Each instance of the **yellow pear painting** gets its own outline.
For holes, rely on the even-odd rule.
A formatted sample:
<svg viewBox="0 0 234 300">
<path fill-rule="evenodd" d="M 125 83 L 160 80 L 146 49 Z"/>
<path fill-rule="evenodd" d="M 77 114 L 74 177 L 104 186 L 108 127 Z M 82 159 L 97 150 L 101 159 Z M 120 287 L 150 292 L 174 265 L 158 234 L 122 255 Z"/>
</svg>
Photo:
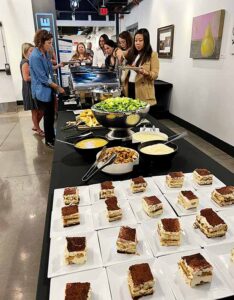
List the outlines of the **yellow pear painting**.
<svg viewBox="0 0 234 300">
<path fill-rule="evenodd" d="M 215 41 L 212 32 L 211 25 L 209 24 L 205 30 L 205 32 L 204 36 L 202 40 L 201 47 L 201 53 L 202 57 L 208 57 L 212 56 L 215 50 Z"/>
<path fill-rule="evenodd" d="M 225 14 L 225 10 L 219 10 L 214 12 L 213 12 L 193 18 L 192 35 L 191 42 L 190 57 L 196 59 L 219 59 L 221 46 L 222 37 L 224 21 Z"/>
</svg>

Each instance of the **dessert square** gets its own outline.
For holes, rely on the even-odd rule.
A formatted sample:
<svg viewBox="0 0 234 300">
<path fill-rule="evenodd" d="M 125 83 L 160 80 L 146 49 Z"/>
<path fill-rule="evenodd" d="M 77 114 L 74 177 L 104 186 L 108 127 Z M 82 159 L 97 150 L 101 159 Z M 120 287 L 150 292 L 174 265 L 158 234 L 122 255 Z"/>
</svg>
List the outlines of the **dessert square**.
<svg viewBox="0 0 234 300">
<path fill-rule="evenodd" d="M 161 219 L 158 223 L 158 227 L 157 230 L 160 238 L 160 242 L 161 246 L 179 246 L 181 242 L 181 230 L 180 223 L 178 218 L 163 218 L 165 219 Z"/>
<path fill-rule="evenodd" d="M 140 297 L 153 294 L 154 290 L 153 288 L 155 283 L 155 281 L 148 263 L 143 263 L 141 264 L 136 264 L 129 267 L 128 278 L 128 284 L 131 295 L 133 299 L 137 299 Z"/>
<path fill-rule="evenodd" d="M 183 172 L 179 171 L 177 172 L 169 172 L 167 176 L 166 174 L 166 183 L 168 187 L 173 188 L 179 188 L 183 186 L 184 180 L 184 176 Z"/>
<path fill-rule="evenodd" d="M 131 181 L 131 190 L 133 193 L 144 192 L 146 190 L 147 184 L 147 183 L 142 176 L 138 176 L 140 177 L 132 178 Z"/>
<path fill-rule="evenodd" d="M 68 283 L 66 284 L 65 295 L 65 300 L 90 300 L 91 298 L 91 287 L 89 282 L 83 282 L 85 283 L 78 282 L 74 282 L 76 283 Z"/>
<path fill-rule="evenodd" d="M 179 269 L 187 284 L 188 284 L 192 287 L 202 284 L 211 282 L 212 281 L 213 269 L 212 265 L 199 253 L 187 256 L 182 256 L 181 259 L 178 263 Z"/>
<path fill-rule="evenodd" d="M 143 209 L 146 213 L 148 216 L 153 217 L 159 215 L 163 213 L 163 205 L 161 201 L 155 196 L 149 196 L 147 197 L 143 197 L 142 204 Z"/>
<path fill-rule="evenodd" d="M 79 191 L 77 187 L 66 187 L 64 190 L 63 197 L 65 205 L 76 204 L 78 204 L 80 200 L 79 193 Z"/>
<path fill-rule="evenodd" d="M 107 215 L 109 222 L 116 221 L 116 220 L 120 220 L 122 217 L 122 211 L 120 207 L 118 206 L 118 202 L 116 197 L 111 197 L 106 200 L 105 201 L 107 211 Z"/>
<path fill-rule="evenodd" d="M 205 208 L 200 211 L 200 212 L 196 217 L 195 223 L 194 224 L 194 228 L 199 228 L 203 234 L 204 233 L 206 237 L 211 238 L 220 237 L 225 235 L 227 231 L 227 225 L 222 218 L 220 218 L 216 212 L 211 208 Z"/>
<path fill-rule="evenodd" d="M 211 197 L 217 204 L 221 206 L 225 206 L 234 204 L 234 186 L 224 186 L 226 187 L 218 188 L 216 189 L 212 192 Z"/>
<path fill-rule="evenodd" d="M 87 237 L 66 237 L 67 243 L 65 250 L 65 263 L 68 264 L 82 264 L 86 262 L 87 258 L 86 238 Z"/>
<path fill-rule="evenodd" d="M 102 182 L 101 185 L 100 195 L 100 199 L 107 199 L 107 198 L 115 196 L 114 191 L 114 187 L 112 183 L 112 181 L 104 181 L 106 182 Z"/>
<path fill-rule="evenodd" d="M 67 227 L 76 225 L 80 224 L 79 209 L 77 205 L 69 205 L 71 206 L 66 206 L 61 208 L 63 223 L 63 227 Z"/>
<path fill-rule="evenodd" d="M 178 203 L 183 206 L 184 209 L 188 209 L 197 208 L 199 203 L 199 199 L 198 198 L 193 192 L 189 190 L 190 191 L 180 191 L 178 195 Z"/>
<path fill-rule="evenodd" d="M 133 228 L 122 226 L 120 229 L 118 237 L 116 244 L 118 253 L 135 254 L 136 252 L 137 243 L 136 230 L 137 229 Z"/>
<path fill-rule="evenodd" d="M 196 183 L 200 185 L 211 185 L 213 181 L 213 175 L 209 170 L 205 169 L 202 169 L 198 168 L 193 171 L 193 178 Z"/>
</svg>

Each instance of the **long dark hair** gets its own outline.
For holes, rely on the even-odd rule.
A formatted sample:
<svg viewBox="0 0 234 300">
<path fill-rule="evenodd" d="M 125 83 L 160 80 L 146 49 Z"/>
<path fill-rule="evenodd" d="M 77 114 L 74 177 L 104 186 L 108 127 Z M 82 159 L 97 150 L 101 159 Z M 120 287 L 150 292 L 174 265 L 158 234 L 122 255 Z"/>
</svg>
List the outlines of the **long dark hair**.
<svg viewBox="0 0 234 300">
<path fill-rule="evenodd" d="M 140 54 L 140 58 L 137 60 L 136 65 L 137 66 L 144 64 L 145 62 L 150 60 L 151 56 L 153 51 L 150 42 L 150 37 L 149 32 L 147 29 L 143 28 L 138 30 L 137 31 L 134 36 L 134 39 L 132 48 L 131 48 L 127 57 L 127 60 L 129 64 L 132 64 L 134 61 L 137 55 Z M 138 51 L 135 46 L 135 38 L 137 34 L 139 34 L 143 35 L 144 42 L 144 46 L 140 53 Z"/>
<path fill-rule="evenodd" d="M 99 43 L 98 41 L 99 44 L 99 48 L 100 46 L 100 38 L 103 38 L 105 43 L 109 40 L 109 38 L 106 34 L 102 34 L 99 38 Z"/>
</svg>

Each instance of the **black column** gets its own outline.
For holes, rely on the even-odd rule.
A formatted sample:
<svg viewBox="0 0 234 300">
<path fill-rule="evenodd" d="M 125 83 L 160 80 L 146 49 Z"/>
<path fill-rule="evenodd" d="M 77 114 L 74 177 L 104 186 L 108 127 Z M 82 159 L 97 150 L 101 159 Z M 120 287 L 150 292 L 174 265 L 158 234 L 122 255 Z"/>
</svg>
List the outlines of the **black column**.
<svg viewBox="0 0 234 300">
<path fill-rule="evenodd" d="M 117 14 L 119 13 L 115 14 L 116 20 L 116 42 L 118 40 L 119 32 L 119 14 Z"/>
</svg>

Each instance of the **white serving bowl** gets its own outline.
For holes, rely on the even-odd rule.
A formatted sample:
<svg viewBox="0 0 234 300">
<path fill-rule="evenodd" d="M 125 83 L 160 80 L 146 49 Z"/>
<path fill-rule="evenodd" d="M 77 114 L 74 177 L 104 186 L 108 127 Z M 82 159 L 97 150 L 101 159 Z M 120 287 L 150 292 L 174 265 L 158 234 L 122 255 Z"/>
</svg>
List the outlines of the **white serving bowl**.
<svg viewBox="0 0 234 300">
<path fill-rule="evenodd" d="M 134 161 L 126 163 L 119 163 L 117 164 L 113 163 L 103 168 L 102 171 L 105 173 L 115 175 L 119 175 L 129 173 L 133 171 L 133 168 L 134 166 L 139 164 L 139 153 L 135 150 L 130 148 L 122 147 L 123 148 L 129 149 L 132 151 L 134 151 L 137 157 Z M 97 154 L 96 158 L 98 158 L 101 151 Z M 114 146 L 113 148 L 115 148 Z"/>
<path fill-rule="evenodd" d="M 169 136 L 159 131 L 155 132 L 149 131 L 139 131 L 141 132 L 137 132 L 132 135 L 132 143 L 141 143 L 151 141 L 167 141 Z"/>
</svg>

